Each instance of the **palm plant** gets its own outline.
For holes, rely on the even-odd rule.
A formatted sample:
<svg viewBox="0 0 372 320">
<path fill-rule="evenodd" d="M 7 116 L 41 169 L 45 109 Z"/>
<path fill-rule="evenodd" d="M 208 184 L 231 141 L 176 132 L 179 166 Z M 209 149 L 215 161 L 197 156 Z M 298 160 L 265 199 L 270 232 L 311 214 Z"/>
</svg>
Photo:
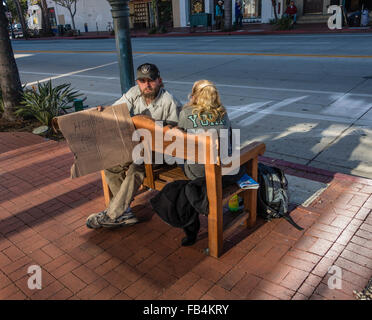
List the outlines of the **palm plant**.
<svg viewBox="0 0 372 320">
<path fill-rule="evenodd" d="M 293 21 L 290 17 L 286 17 L 284 16 L 279 19 L 277 19 L 275 23 L 277 30 L 289 30 L 293 28 Z"/>
<path fill-rule="evenodd" d="M 33 116 L 43 125 L 50 127 L 53 118 L 62 114 L 65 108 L 69 108 L 68 104 L 72 103 L 76 98 L 83 95 L 70 88 L 71 84 L 63 84 L 53 87 L 50 79 L 47 83 L 38 83 L 37 88 L 35 87 L 31 90 L 25 90 L 21 102 L 22 106 L 17 109 L 16 114 L 20 116 Z"/>
</svg>

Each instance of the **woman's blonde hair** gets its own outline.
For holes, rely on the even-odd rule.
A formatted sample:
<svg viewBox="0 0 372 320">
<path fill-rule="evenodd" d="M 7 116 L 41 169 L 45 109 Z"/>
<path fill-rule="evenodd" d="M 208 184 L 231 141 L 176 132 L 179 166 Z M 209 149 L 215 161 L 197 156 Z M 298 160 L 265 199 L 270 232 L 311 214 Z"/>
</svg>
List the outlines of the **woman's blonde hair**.
<svg viewBox="0 0 372 320">
<path fill-rule="evenodd" d="M 193 86 L 192 91 L 189 97 L 190 102 L 186 105 L 193 108 L 192 114 L 197 114 L 199 119 L 203 121 L 202 116 L 204 113 L 210 121 L 214 122 L 218 119 L 222 119 L 226 112 L 226 110 L 221 103 L 218 91 L 214 84 L 208 80 L 200 80 L 195 82 Z"/>
</svg>

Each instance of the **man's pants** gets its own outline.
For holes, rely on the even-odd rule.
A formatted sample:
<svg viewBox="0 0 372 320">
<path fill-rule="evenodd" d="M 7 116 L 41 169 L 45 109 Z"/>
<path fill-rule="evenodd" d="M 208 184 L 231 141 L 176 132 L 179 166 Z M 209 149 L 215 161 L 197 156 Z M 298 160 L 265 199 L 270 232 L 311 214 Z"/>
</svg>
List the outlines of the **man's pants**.
<svg viewBox="0 0 372 320">
<path fill-rule="evenodd" d="M 291 14 L 289 15 L 285 13 L 283 16 L 286 17 L 292 18 L 293 19 L 293 23 L 296 23 L 296 16 L 297 18 L 296 14 Z"/>
<path fill-rule="evenodd" d="M 235 19 L 236 26 L 240 26 L 240 27 L 242 26 L 242 22 L 243 16 L 242 14 L 238 15 L 237 15 Z"/>
<path fill-rule="evenodd" d="M 126 211 L 133 199 L 136 193 L 143 182 L 145 175 L 145 169 L 144 165 L 137 165 L 133 163 L 125 163 L 127 164 L 116 166 L 106 170 L 104 170 L 105 174 L 106 181 L 113 196 L 110 202 L 108 207 L 107 214 L 110 218 L 114 220 L 120 216 Z"/>
<path fill-rule="evenodd" d="M 224 25 L 223 16 L 216 16 L 216 29 L 223 29 Z"/>
</svg>

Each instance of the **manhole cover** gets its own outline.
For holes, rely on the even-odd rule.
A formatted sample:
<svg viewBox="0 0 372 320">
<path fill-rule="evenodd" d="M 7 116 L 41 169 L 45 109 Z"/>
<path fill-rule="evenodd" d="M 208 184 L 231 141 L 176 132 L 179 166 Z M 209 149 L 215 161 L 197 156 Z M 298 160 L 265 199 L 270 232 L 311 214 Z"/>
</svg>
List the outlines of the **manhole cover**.
<svg viewBox="0 0 372 320">
<path fill-rule="evenodd" d="M 369 80 L 367 79 L 372 79 L 372 76 L 366 76 L 362 78 Z"/>
</svg>

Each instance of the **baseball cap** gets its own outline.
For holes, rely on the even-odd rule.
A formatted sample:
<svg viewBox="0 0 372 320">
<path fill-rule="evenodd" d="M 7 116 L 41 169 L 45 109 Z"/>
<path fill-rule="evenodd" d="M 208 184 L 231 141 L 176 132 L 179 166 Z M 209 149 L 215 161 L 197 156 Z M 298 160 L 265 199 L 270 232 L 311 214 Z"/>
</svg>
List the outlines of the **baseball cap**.
<svg viewBox="0 0 372 320">
<path fill-rule="evenodd" d="M 155 80 L 160 77 L 160 73 L 159 70 L 156 65 L 149 63 L 144 63 L 137 68 L 137 73 L 136 77 L 137 81 L 139 79 L 149 78 L 147 79 Z"/>
</svg>

